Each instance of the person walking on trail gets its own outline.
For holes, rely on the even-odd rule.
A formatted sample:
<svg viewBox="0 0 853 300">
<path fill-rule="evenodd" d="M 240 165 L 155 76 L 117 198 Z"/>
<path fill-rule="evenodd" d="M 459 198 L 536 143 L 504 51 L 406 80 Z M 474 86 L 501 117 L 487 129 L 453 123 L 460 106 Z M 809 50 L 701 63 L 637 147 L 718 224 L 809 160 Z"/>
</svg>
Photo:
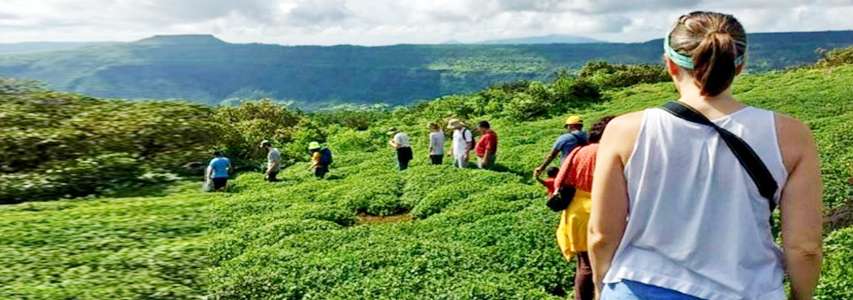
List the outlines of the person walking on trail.
<svg viewBox="0 0 853 300">
<path fill-rule="evenodd" d="M 582 131 L 583 125 L 581 117 L 576 115 L 574 115 L 567 118 L 564 125 L 567 131 L 567 132 L 559 136 L 553 145 L 551 151 L 546 156 L 542 164 L 534 170 L 534 177 L 538 177 L 551 163 L 560 154 L 560 164 L 575 147 L 587 143 L 587 134 Z"/>
<path fill-rule="evenodd" d="M 333 162 L 332 153 L 329 149 L 320 145 L 320 143 L 315 141 L 310 143 L 308 149 L 311 156 L 312 163 L 309 168 L 314 170 L 314 174 L 316 178 L 322 179 L 329 171 L 330 166 Z"/>
<path fill-rule="evenodd" d="M 790 299 L 812 299 L 820 274 L 822 255 L 822 191 L 817 150 L 811 130 L 796 118 L 743 104 L 732 96 L 732 84 L 736 76 L 746 68 L 747 34 L 734 16 L 712 12 L 693 12 L 679 18 L 664 40 L 665 65 L 680 95 L 676 102 L 619 117 L 611 122 L 601 140 L 596 160 L 589 231 L 589 252 L 596 285 L 604 299 L 786 299 L 786 272 L 790 285 Z M 775 243 L 771 215 L 777 203 L 781 208 L 782 252 Z"/>
<path fill-rule="evenodd" d="M 407 169 L 410 161 L 413 159 L 413 153 L 409 139 L 408 135 L 406 133 L 402 132 L 397 129 L 392 127 L 388 130 L 387 134 L 392 137 L 389 141 L 389 145 L 396 150 L 396 153 L 398 165 L 398 169 L 402 171 Z"/>
<path fill-rule="evenodd" d="M 614 118 L 611 116 L 603 118 L 593 125 L 589 133 L 588 141 L 590 144 L 577 146 L 562 163 L 558 173 L 553 180 L 552 191 L 557 191 L 564 186 L 572 186 L 576 189 L 574 196 L 568 207 L 561 212 L 560 222 L 556 231 L 556 239 L 563 255 L 566 260 L 576 259 L 576 267 L 574 283 L 574 294 L 576 300 L 594 300 L 595 290 L 593 282 L 593 275 L 587 250 L 587 228 L 591 207 L 591 199 L 590 194 L 593 184 L 593 174 L 595 167 L 598 143 L 607 125 Z"/>
<path fill-rule="evenodd" d="M 281 167 L 281 154 L 279 150 L 271 146 L 271 142 L 267 140 L 261 141 L 261 147 L 267 151 L 267 166 L 265 172 L 265 180 L 271 182 L 278 182 L 277 175 L 280 171 Z"/>
<path fill-rule="evenodd" d="M 491 169 L 495 165 L 498 142 L 498 138 L 495 132 L 492 130 L 488 121 L 480 121 L 478 125 L 478 131 L 482 134 L 475 148 L 475 152 L 478 158 L 478 167 L 482 169 Z"/>
<path fill-rule="evenodd" d="M 560 169 L 556 167 L 548 167 L 545 171 L 547 178 L 543 180 L 539 177 L 534 178 L 546 188 L 548 197 L 550 197 L 556 191 L 554 183 Z"/>
<path fill-rule="evenodd" d="M 440 165 L 443 163 L 444 151 L 445 136 L 439 125 L 435 123 L 430 123 L 429 126 L 430 133 L 429 136 L 429 155 L 432 165 Z"/>
<path fill-rule="evenodd" d="M 454 160 L 454 165 L 459 168 L 466 168 L 468 163 L 470 150 L 472 150 L 474 144 L 472 132 L 468 129 L 462 121 L 457 119 L 451 119 L 448 123 L 448 128 L 453 130 L 451 151 L 450 156 L 452 156 Z"/>
<path fill-rule="evenodd" d="M 210 180 L 212 183 L 212 190 L 217 191 L 221 191 L 227 189 L 227 183 L 232 167 L 229 159 L 223 155 L 221 151 L 214 151 L 214 158 L 209 163 L 205 176 L 206 180 Z"/>
</svg>

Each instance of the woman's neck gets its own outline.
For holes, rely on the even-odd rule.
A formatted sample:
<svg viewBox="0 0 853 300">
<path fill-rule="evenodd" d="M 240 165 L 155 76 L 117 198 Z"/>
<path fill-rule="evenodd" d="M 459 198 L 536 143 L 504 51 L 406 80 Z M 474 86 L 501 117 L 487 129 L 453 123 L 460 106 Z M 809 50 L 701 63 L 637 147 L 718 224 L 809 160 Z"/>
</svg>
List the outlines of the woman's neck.
<svg viewBox="0 0 853 300">
<path fill-rule="evenodd" d="M 680 94 L 679 102 L 685 103 L 703 114 L 710 119 L 715 119 L 723 117 L 740 110 L 746 106 L 734 99 L 731 91 L 731 87 L 727 89 L 718 95 L 714 96 L 707 96 L 701 95 L 701 91 L 696 85 L 691 82 L 690 84 L 681 84 L 678 89 Z"/>
</svg>

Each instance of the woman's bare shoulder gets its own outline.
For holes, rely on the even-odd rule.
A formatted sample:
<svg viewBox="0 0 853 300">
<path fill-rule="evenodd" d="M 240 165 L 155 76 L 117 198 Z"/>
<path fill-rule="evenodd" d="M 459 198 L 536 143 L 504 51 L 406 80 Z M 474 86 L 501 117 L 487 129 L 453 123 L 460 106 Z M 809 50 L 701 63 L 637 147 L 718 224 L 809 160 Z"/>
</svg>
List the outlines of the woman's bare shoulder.
<svg viewBox="0 0 853 300">
<path fill-rule="evenodd" d="M 778 142 L 784 165 L 790 173 L 803 156 L 816 151 L 816 147 L 812 132 L 806 124 L 799 120 L 791 116 L 782 113 L 774 112 Z"/>
<path fill-rule="evenodd" d="M 613 119 L 607 126 L 602 141 L 602 145 L 620 157 L 624 164 L 626 163 L 632 152 L 645 115 L 644 111 L 638 111 L 621 115 Z"/>
</svg>

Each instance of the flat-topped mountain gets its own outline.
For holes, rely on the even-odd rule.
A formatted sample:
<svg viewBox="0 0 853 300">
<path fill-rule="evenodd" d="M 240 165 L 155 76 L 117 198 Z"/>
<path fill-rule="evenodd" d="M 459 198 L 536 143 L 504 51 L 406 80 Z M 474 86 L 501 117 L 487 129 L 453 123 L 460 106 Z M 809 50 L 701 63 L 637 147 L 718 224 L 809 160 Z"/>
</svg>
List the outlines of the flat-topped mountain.
<svg viewBox="0 0 853 300">
<path fill-rule="evenodd" d="M 186 34 L 184 35 L 157 35 L 134 42 L 134 44 L 147 45 L 221 45 L 225 44 L 227 43 L 211 34 Z"/>
<path fill-rule="evenodd" d="M 211 35 L 161 35 L 134 42 L 90 46 L 62 51 L 9 55 L 0 55 L 0 76 L 34 79 L 44 81 L 53 89 L 77 92 L 96 96 L 138 99 L 169 99 L 180 98 L 208 104 L 217 104 L 224 100 L 267 97 L 292 101 L 298 106 L 309 108 L 344 103 L 370 104 L 375 103 L 406 104 L 422 99 L 433 99 L 439 96 L 477 91 L 487 86 L 508 81 L 546 79 L 560 69 L 578 69 L 590 60 L 600 59 L 613 63 L 661 63 L 661 39 L 638 43 L 565 43 L 497 45 L 472 44 L 404 45 L 373 47 L 343 45 L 339 46 L 287 46 L 263 44 L 235 44 L 225 42 Z M 819 57 L 817 49 L 829 49 L 853 45 L 853 31 L 828 31 L 824 32 L 758 33 L 750 35 L 749 71 L 755 72 L 786 68 L 815 62 Z"/>
</svg>

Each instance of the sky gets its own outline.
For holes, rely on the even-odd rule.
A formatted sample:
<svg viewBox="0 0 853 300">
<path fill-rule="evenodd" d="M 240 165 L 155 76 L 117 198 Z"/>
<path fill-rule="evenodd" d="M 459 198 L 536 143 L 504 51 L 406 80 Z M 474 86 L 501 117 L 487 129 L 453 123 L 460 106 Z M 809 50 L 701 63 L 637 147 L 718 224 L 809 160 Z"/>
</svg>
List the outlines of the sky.
<svg viewBox="0 0 853 300">
<path fill-rule="evenodd" d="M 226 41 L 238 43 L 258 42 L 292 45 L 323 45 L 342 44 L 381 45 L 411 43 L 473 42 L 496 39 L 555 34 L 574 35 L 615 42 L 637 42 L 662 37 L 679 15 L 695 10 L 713 10 L 735 15 L 750 32 L 841 30 L 853 29 L 853 0 L 649 0 L 645 1 L 585 0 L 548 0 L 530 1 L 508 0 L 0 0 L 0 43 L 31 41 L 133 41 L 157 34 L 213 34 Z"/>
</svg>

